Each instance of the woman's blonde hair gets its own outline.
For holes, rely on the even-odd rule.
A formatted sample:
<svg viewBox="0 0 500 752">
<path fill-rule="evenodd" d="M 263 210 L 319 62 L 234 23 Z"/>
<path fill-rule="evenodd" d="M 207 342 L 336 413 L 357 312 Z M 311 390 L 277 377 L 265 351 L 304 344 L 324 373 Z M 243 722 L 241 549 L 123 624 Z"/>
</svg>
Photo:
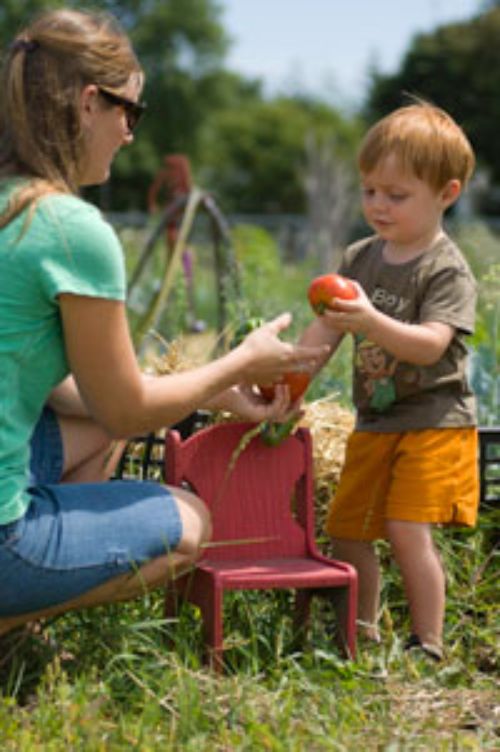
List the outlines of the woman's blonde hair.
<svg viewBox="0 0 500 752">
<path fill-rule="evenodd" d="M 59 9 L 43 13 L 18 35 L 6 53 L 3 70 L 0 104 L 0 180 L 15 175 L 30 178 L 13 196 L 7 209 L 0 219 L 0 226 L 4 226 L 26 207 L 48 192 L 76 193 L 79 185 L 79 174 L 85 154 L 78 105 L 80 92 L 85 85 L 93 83 L 109 90 L 117 90 L 124 87 L 133 73 L 142 76 L 142 71 L 128 38 L 115 19 L 107 13 Z"/>
<path fill-rule="evenodd" d="M 389 154 L 394 154 L 399 161 L 403 170 L 413 174 L 436 190 L 440 190 L 452 179 L 458 179 L 464 187 L 473 172 L 475 164 L 474 152 L 462 129 L 444 110 L 421 100 L 417 100 L 413 103 L 397 109 L 376 123 L 367 133 L 358 152 L 358 167 L 363 174 L 370 174 Z"/>
</svg>

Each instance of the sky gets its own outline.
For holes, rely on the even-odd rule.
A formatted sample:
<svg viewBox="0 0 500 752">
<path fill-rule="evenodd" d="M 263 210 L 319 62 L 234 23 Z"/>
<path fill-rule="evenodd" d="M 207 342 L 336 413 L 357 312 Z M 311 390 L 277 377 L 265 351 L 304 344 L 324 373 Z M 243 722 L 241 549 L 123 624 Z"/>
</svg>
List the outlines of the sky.
<svg viewBox="0 0 500 752">
<path fill-rule="evenodd" d="M 305 91 L 333 103 L 356 106 L 362 102 L 368 80 L 368 72 L 373 63 L 384 74 L 396 72 L 403 56 L 415 34 L 434 30 L 437 26 L 469 19 L 479 12 L 482 0 L 218 0 L 222 10 L 222 23 L 233 42 L 226 60 L 228 67 L 249 77 L 257 77 L 263 79 L 265 92 L 270 95 L 282 92 Z"/>
</svg>

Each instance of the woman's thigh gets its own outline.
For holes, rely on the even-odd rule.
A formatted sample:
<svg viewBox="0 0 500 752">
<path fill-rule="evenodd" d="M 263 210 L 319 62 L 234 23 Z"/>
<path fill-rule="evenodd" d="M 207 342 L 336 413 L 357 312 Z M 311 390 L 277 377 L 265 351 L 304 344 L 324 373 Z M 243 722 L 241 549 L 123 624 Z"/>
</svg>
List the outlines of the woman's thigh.
<svg viewBox="0 0 500 752">
<path fill-rule="evenodd" d="M 40 485 L 31 488 L 32 501 L 25 516 L 13 524 L 0 527 L 0 616 L 22 614 L 67 601 L 122 574 L 136 571 L 144 563 L 173 551 L 184 541 L 183 522 L 184 512 L 179 512 L 179 504 L 169 489 L 159 484 L 147 481 L 111 481 L 103 483 Z M 179 501 L 184 511 L 186 505 L 184 500 Z"/>
<path fill-rule="evenodd" d="M 124 442 L 115 442 L 116 449 L 111 456 L 113 443 L 108 435 L 93 419 L 60 415 L 46 405 L 33 433 L 30 445 L 31 451 L 31 476 L 33 484 L 68 482 L 98 482 L 106 480 L 113 472 L 124 448 Z"/>
</svg>

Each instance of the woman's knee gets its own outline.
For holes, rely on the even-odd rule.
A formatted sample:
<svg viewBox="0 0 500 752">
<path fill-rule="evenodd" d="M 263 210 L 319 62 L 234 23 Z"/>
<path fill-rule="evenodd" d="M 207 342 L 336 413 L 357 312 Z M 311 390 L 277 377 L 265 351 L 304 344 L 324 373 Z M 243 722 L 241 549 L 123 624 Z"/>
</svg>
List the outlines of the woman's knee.
<svg viewBox="0 0 500 752">
<path fill-rule="evenodd" d="M 176 550 L 180 553 L 196 556 L 199 554 L 200 547 L 211 538 L 212 532 L 211 516 L 207 507 L 199 497 L 185 489 L 171 489 L 176 499 L 182 523 L 182 535 Z"/>
</svg>

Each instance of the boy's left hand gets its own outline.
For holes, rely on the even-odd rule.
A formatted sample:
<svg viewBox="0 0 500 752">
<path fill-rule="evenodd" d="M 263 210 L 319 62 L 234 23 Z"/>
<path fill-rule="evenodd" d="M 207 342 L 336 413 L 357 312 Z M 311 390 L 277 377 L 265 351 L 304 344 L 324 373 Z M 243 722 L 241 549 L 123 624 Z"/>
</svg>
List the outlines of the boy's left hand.
<svg viewBox="0 0 500 752">
<path fill-rule="evenodd" d="M 322 317 L 326 325 L 340 332 L 356 334 L 361 332 L 366 333 L 370 328 L 373 321 L 378 314 L 378 312 L 372 304 L 361 286 L 357 282 L 353 282 L 356 286 L 358 294 L 356 298 L 351 300 L 335 299 L 335 310 L 326 309 Z"/>
</svg>

